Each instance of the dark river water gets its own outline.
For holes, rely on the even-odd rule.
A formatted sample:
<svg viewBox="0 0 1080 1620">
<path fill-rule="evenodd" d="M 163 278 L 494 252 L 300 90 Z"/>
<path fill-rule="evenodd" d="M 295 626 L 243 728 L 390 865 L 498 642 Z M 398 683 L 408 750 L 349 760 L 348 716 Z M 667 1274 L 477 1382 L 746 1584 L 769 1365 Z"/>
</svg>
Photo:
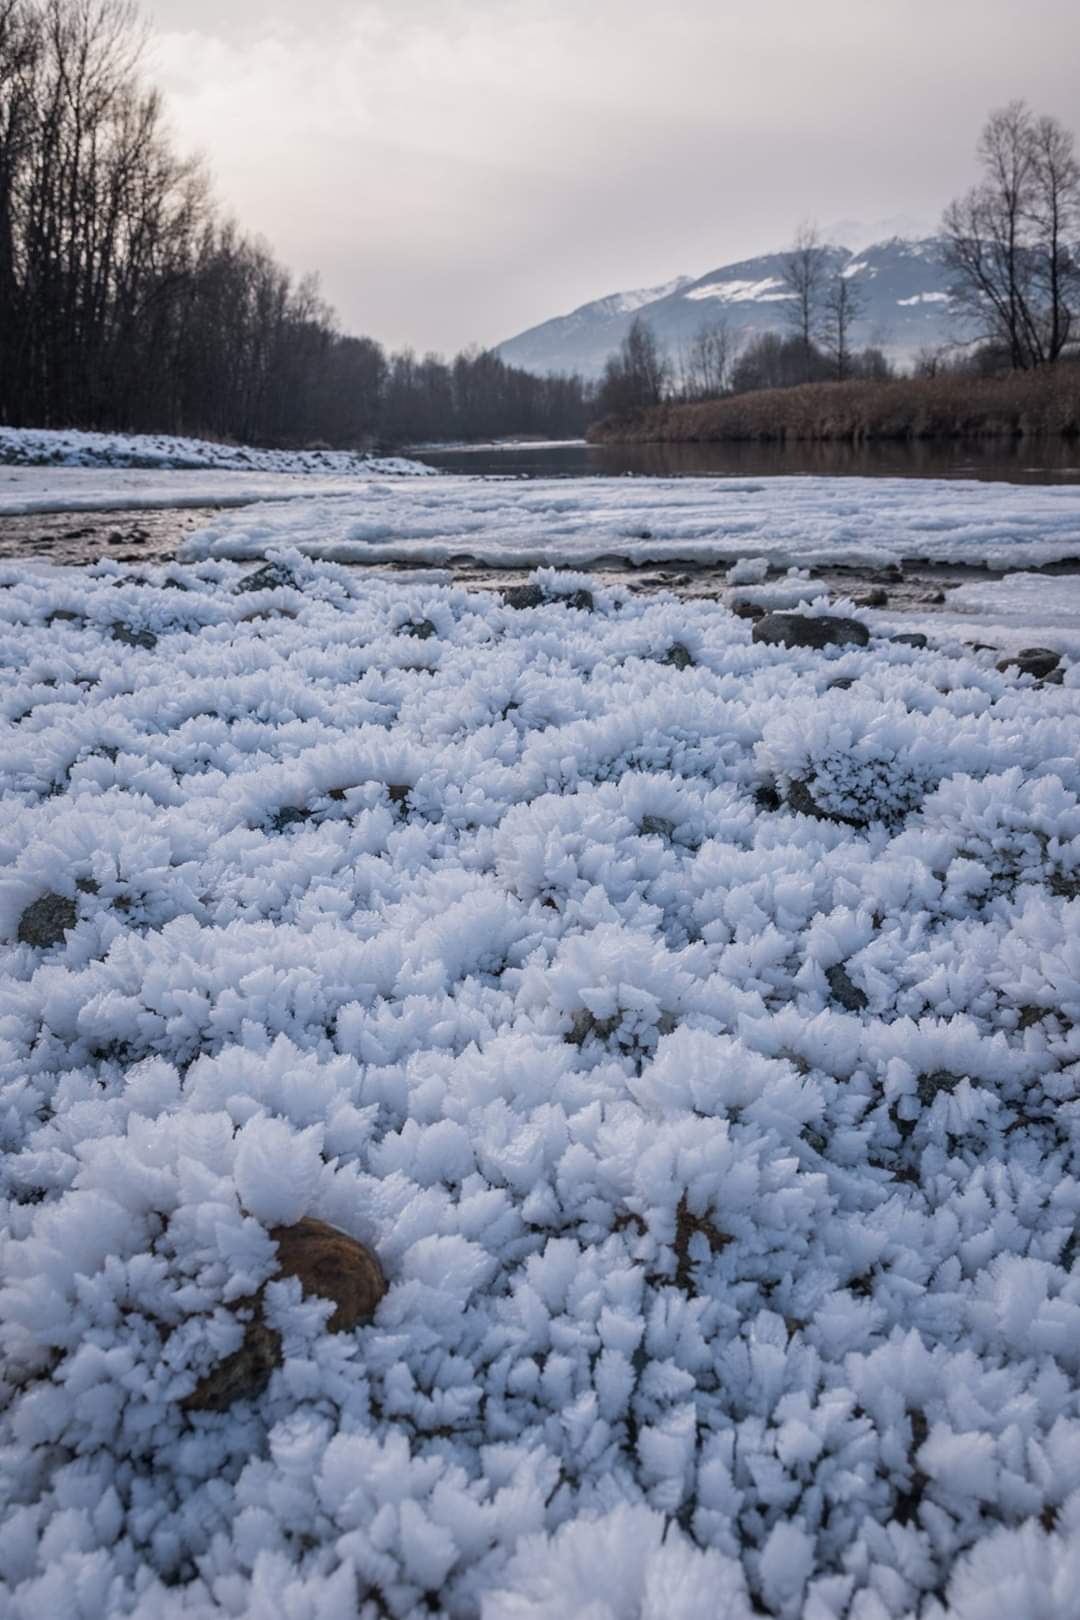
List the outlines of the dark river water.
<svg viewBox="0 0 1080 1620">
<path fill-rule="evenodd" d="M 447 471 L 475 475 L 500 475 L 535 477 L 639 476 L 736 476 L 805 475 L 958 478 L 1042 484 L 1075 483 L 1080 488 L 1080 441 L 1057 438 L 1044 440 L 849 444 L 798 444 L 789 446 L 739 443 L 603 446 L 576 444 L 545 446 L 523 444 L 501 448 L 426 450 L 415 452 L 417 458 Z"/>
</svg>

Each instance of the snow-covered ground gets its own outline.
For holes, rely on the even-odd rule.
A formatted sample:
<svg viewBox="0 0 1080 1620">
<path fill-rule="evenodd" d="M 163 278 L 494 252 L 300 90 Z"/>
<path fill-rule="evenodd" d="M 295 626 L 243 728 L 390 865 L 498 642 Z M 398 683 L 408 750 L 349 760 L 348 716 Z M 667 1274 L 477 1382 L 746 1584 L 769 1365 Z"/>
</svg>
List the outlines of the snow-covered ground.
<svg viewBox="0 0 1080 1620">
<path fill-rule="evenodd" d="M 107 433 L 78 430 L 17 429 L 0 426 L 0 464 L 56 468 L 61 467 L 168 470 L 173 469 L 302 474 L 367 474 L 374 471 L 380 475 L 417 474 L 430 470 L 403 458 L 371 458 L 352 452 L 326 449 L 304 450 L 274 450 L 166 435 Z"/>
<path fill-rule="evenodd" d="M 433 469 L 401 457 L 370 458 L 336 451 L 277 451 L 160 436 L 0 428 L 0 518 L 37 513 L 167 509 L 218 506 L 228 508 L 314 496 L 320 500 L 352 494 L 387 479 L 406 477 L 411 481 L 436 476 Z"/>
<path fill-rule="evenodd" d="M 516 613 L 493 596 L 363 575 L 290 553 L 279 586 L 243 592 L 238 566 L 0 570 L 4 815 L 0 833 L 0 1113 L 3 1146 L 0 1611 L 17 1619 L 349 1620 L 445 1614 L 465 1620 L 1074 1620 L 1080 1581 L 1080 677 L 1041 687 L 952 641 L 926 652 L 883 639 L 829 653 L 762 646 L 722 604 L 594 589 L 594 612 L 558 601 Z M 313 1213 L 374 1246 L 391 1283 L 373 1323 L 343 1337 L 291 1281 L 266 1291 L 286 1357 L 264 1393 L 219 1415 L 184 1413 L 181 1400 L 240 1333 L 230 1307 L 272 1272 L 268 1227 Z M 994 532 L 992 505 L 951 484 L 952 543 L 1060 543 L 1073 504 L 1025 491 Z M 850 533 L 873 511 L 875 544 L 907 547 L 913 505 L 852 490 Z M 21 918 L 50 891 L 77 919 L 51 948 L 17 942 Z M 598 528 L 624 526 L 631 483 L 600 507 Z M 564 488 L 567 520 L 583 538 L 581 492 Z M 808 483 L 775 533 L 819 500 Z M 564 598 L 588 581 L 542 576 Z"/>
<path fill-rule="evenodd" d="M 371 481 L 331 508 L 315 499 L 227 514 L 185 544 L 185 557 L 255 558 L 280 545 L 294 545 L 309 555 L 343 561 L 405 560 L 443 564 L 462 554 L 496 565 L 588 567 L 615 555 L 643 563 L 675 558 L 721 563 L 763 553 L 775 565 L 819 566 L 838 562 L 877 566 L 907 557 L 1018 569 L 1080 556 L 1080 490 L 1058 486 L 1020 486 L 948 480 L 802 478 L 736 479 L 551 479 L 519 481 L 446 476 L 434 480 Z"/>
</svg>

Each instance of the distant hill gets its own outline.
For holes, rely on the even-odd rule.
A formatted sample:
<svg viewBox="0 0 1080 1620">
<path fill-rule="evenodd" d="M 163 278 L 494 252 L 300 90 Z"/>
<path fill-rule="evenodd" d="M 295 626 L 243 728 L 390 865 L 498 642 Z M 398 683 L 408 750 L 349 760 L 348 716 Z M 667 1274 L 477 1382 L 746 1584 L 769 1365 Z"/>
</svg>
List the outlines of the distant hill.
<svg viewBox="0 0 1080 1620">
<path fill-rule="evenodd" d="M 611 294 L 534 327 L 498 345 L 498 353 L 508 362 L 538 373 L 577 371 L 591 378 L 599 375 L 609 354 L 617 349 L 636 314 L 644 317 L 672 356 L 689 344 L 702 325 L 722 316 L 732 330 L 754 334 L 785 327 L 784 303 L 789 297 L 782 280 L 783 253 L 774 253 L 717 268 L 696 279 L 684 275 L 661 287 Z M 930 237 L 919 240 L 892 238 L 853 253 L 842 247 L 829 248 L 831 264 L 855 282 L 863 296 L 864 312 L 853 331 L 854 346 L 879 345 L 895 363 L 908 366 L 921 348 L 938 346 L 956 335 L 941 238 Z"/>
</svg>

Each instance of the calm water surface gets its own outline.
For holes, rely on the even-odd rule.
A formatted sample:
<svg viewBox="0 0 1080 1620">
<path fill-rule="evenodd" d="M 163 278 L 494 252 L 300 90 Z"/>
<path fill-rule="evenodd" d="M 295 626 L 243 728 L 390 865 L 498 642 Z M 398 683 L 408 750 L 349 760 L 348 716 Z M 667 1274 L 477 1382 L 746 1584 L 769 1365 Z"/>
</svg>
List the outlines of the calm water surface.
<svg viewBox="0 0 1080 1620">
<path fill-rule="evenodd" d="M 468 474 L 536 477 L 643 476 L 740 476 L 801 475 L 957 478 L 1041 484 L 1075 483 L 1080 489 L 1080 440 L 1051 439 L 1046 441 L 915 443 L 770 445 L 754 444 L 724 444 L 595 446 L 580 443 L 550 446 L 515 445 L 511 447 L 420 451 L 417 458 L 447 471 Z"/>
</svg>

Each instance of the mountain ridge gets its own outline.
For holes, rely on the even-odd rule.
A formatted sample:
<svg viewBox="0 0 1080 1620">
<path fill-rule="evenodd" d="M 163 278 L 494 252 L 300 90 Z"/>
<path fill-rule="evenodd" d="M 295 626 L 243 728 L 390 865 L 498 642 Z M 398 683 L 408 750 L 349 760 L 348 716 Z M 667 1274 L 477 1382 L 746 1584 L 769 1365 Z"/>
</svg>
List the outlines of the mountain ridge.
<svg viewBox="0 0 1080 1620">
<path fill-rule="evenodd" d="M 791 296 L 783 285 L 783 250 L 725 264 L 698 277 L 680 276 L 660 286 L 608 294 L 530 328 L 498 344 L 496 351 L 509 363 L 542 373 L 577 371 L 587 377 L 600 377 L 607 357 L 617 350 L 635 316 L 643 316 L 673 360 L 708 321 L 722 316 L 733 333 L 747 338 L 786 327 L 783 306 Z M 893 236 L 853 252 L 844 246 L 829 245 L 830 267 L 856 283 L 865 307 L 852 329 L 855 347 L 879 346 L 895 364 L 908 367 L 921 349 L 941 347 L 957 334 L 957 314 L 950 292 L 942 238 L 931 236 L 914 239 Z"/>
</svg>

